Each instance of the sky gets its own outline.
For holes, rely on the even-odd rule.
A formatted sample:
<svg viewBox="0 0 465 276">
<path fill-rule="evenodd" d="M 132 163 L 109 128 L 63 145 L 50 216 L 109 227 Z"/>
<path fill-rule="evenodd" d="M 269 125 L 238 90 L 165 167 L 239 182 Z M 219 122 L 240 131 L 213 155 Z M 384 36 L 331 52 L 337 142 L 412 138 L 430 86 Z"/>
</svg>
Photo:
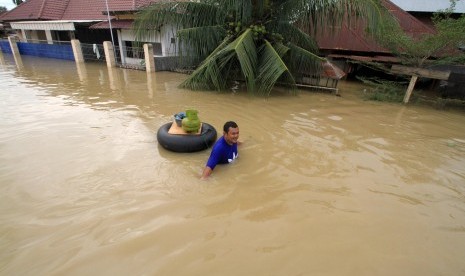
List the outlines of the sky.
<svg viewBox="0 0 465 276">
<path fill-rule="evenodd" d="M 14 5 L 12 0 L 0 0 L 0 6 L 6 7 L 8 11 L 9 10 L 10 10 L 14 8 L 15 7 L 16 7 L 15 3 Z"/>
<path fill-rule="evenodd" d="M 390 0 L 395 4 L 407 11 L 417 11 L 421 12 L 428 11 L 436 11 L 442 9 L 449 8 L 450 4 L 449 0 L 435 0 L 431 1 L 419 0 Z M 459 0 L 456 4 L 455 12 L 465 13 L 465 0 Z"/>
</svg>

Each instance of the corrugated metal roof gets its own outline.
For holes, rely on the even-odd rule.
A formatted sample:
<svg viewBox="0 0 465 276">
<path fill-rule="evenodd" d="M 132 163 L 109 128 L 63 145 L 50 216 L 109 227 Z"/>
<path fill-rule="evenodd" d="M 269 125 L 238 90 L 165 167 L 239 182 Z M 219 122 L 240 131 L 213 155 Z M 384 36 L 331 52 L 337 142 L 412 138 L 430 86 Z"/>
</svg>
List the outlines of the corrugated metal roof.
<svg viewBox="0 0 465 276">
<path fill-rule="evenodd" d="M 327 57 L 334 58 L 340 58 L 358 61 L 371 62 L 375 61 L 379 62 L 396 63 L 400 62 L 400 59 L 396 57 L 388 56 L 378 56 L 380 55 L 373 56 L 367 57 L 369 56 L 349 55 L 331 54 Z"/>
<path fill-rule="evenodd" d="M 321 50 L 334 50 L 343 51 L 366 52 L 389 53 L 389 51 L 381 47 L 372 39 L 364 35 L 364 28 L 362 24 L 358 24 L 358 27 L 350 26 L 346 22 L 342 24 L 341 29 L 323 30 L 316 34 L 316 39 L 319 46 Z"/>
<path fill-rule="evenodd" d="M 341 80 L 346 74 L 345 72 L 334 64 L 329 61 L 327 61 L 323 63 L 323 69 L 322 76 L 333 79 Z"/>
<path fill-rule="evenodd" d="M 340 29 L 333 29 L 333 31 L 327 29 L 317 32 L 316 39 L 321 50 L 336 50 L 371 53 L 390 53 L 390 51 L 382 47 L 371 38 L 365 34 L 365 22 L 361 21 L 354 23 L 350 25 L 345 21 Z M 435 32 L 434 30 L 397 6 L 390 1 L 386 0 L 382 0 L 383 4 L 398 21 L 403 30 L 408 34 L 414 37 L 418 37 L 422 34 Z"/>
<path fill-rule="evenodd" d="M 424 34 L 429 34 L 434 33 L 434 30 L 429 26 L 424 23 L 412 15 L 402 9 L 390 1 L 384 0 L 383 4 L 389 11 L 398 20 L 400 25 L 405 32 L 413 37 L 418 37 Z"/>
</svg>

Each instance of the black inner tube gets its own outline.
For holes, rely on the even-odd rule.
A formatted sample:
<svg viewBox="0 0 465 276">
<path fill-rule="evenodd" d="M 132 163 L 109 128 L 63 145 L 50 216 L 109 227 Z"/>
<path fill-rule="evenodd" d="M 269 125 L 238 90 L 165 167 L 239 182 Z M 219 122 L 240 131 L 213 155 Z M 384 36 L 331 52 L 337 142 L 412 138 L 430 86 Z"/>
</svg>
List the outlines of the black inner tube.
<svg viewBox="0 0 465 276">
<path fill-rule="evenodd" d="M 178 152 L 194 152 L 204 150 L 212 146 L 212 144 L 216 141 L 217 135 L 215 128 L 211 125 L 207 123 L 202 123 L 202 127 L 200 135 L 191 134 L 193 135 L 184 135 L 172 134 L 168 133 L 168 132 L 172 124 L 171 122 L 165 124 L 160 127 L 157 133 L 157 139 L 159 144 L 164 148 L 171 151 Z"/>
</svg>

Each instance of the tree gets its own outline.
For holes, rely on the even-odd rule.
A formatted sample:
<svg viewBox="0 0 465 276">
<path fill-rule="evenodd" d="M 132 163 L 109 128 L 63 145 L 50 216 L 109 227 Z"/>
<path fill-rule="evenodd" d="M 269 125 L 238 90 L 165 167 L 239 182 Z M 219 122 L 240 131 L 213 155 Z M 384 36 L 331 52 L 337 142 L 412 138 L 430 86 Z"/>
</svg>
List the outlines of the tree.
<svg viewBox="0 0 465 276">
<path fill-rule="evenodd" d="M 382 33 L 378 38 L 382 45 L 388 48 L 394 55 L 400 59 L 402 64 L 420 68 L 426 68 L 440 64 L 446 64 L 461 63 L 465 62 L 465 54 L 460 52 L 459 48 L 465 46 L 465 14 L 457 18 L 452 17 L 455 6 L 456 0 L 451 0 L 451 5 L 448 9 L 436 12 L 432 18 L 435 28 L 434 32 L 417 37 L 408 36 L 398 25 L 391 22 L 384 25 L 384 29 Z"/>
<path fill-rule="evenodd" d="M 0 14 L 1 14 L 7 11 L 7 8 L 4 6 L 0 6 Z"/>
<path fill-rule="evenodd" d="M 465 54 L 462 49 L 465 45 L 465 15 L 453 18 L 453 12 L 456 4 L 456 0 L 450 0 L 451 5 L 448 9 L 439 11 L 434 14 L 432 18 L 435 28 L 434 32 L 428 33 L 418 37 L 412 37 L 405 33 L 396 22 L 391 21 L 383 23 L 383 30 L 377 38 L 380 43 L 391 51 L 394 55 L 400 59 L 400 63 L 409 67 L 392 67 L 392 71 L 395 73 L 411 75 L 411 79 L 403 100 L 404 104 L 408 102 L 419 76 L 426 77 L 440 78 L 444 80 L 449 76 L 442 77 L 441 72 L 430 70 L 434 65 L 449 64 L 465 64 Z"/>
<path fill-rule="evenodd" d="M 201 62 L 194 72 L 180 85 L 182 87 L 194 90 L 226 90 L 233 80 L 245 80 L 248 92 L 269 95 L 272 89 L 277 83 L 285 85 L 295 92 L 296 82 L 304 74 L 319 76 L 322 62 L 326 60 L 318 55 L 318 46 L 306 30 L 315 30 L 319 28 L 325 28 L 326 24 L 340 24 L 345 20 L 362 17 L 368 20 L 370 30 L 376 30 L 384 11 L 378 0 L 201 0 L 194 2 L 159 2 L 145 8 L 138 13 L 134 25 L 137 40 L 143 41 L 155 34 L 154 30 L 166 25 L 174 26 L 177 30 L 179 56 Z"/>
<path fill-rule="evenodd" d="M 26 1 L 24 0 L 12 0 L 15 5 L 20 5 L 22 3 Z"/>
</svg>

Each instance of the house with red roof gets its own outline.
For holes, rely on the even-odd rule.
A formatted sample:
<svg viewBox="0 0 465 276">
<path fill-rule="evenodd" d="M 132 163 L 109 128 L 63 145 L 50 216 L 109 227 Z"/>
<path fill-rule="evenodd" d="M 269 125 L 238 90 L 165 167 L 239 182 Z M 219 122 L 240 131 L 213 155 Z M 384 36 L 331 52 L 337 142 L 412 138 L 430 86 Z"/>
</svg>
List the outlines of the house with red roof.
<svg viewBox="0 0 465 276">
<path fill-rule="evenodd" d="M 133 51 L 135 39 L 132 27 L 135 12 L 157 0 L 28 0 L 12 10 L 0 16 L 0 23 L 4 22 L 17 32 L 22 41 L 45 41 L 52 43 L 77 39 L 82 43 L 101 44 L 105 41 L 112 41 L 116 48 L 122 63 L 138 63 L 142 55 Z M 390 63 L 397 62 L 396 58 L 391 55 L 390 51 L 382 47 L 366 34 L 363 21 L 356 24 L 344 22 L 342 27 L 333 32 L 328 31 L 332 26 L 317 32 L 316 39 L 322 54 L 337 62 L 338 66 L 343 68 L 346 73 L 351 71 L 351 64 L 344 62 L 348 60 L 363 61 L 376 61 Z M 433 29 L 400 8 L 388 0 L 382 0 L 383 5 L 395 16 L 404 30 L 413 37 L 427 33 L 433 33 Z M 167 56 L 174 55 L 176 51 L 176 30 L 168 26 L 161 26 L 155 33 L 153 37 L 144 42 L 152 43 L 155 56 Z"/>
<path fill-rule="evenodd" d="M 105 41 L 113 41 L 122 63 L 131 62 L 140 63 L 140 54 L 132 52 L 133 45 L 135 39 L 131 28 L 135 12 L 157 0 L 28 0 L 10 11 L 0 15 L 0 21 L 16 32 L 22 42 L 41 42 L 50 44 L 68 42 L 72 39 L 77 39 L 83 44 L 100 45 Z M 171 56 L 175 51 L 175 30 L 167 26 L 162 26 L 153 38 L 148 38 L 145 42 L 153 44 L 155 56 Z"/>
<path fill-rule="evenodd" d="M 362 19 L 358 21 L 349 23 L 345 21 L 340 28 L 338 25 L 337 29 L 332 32 L 325 30 L 317 31 L 316 39 L 322 55 L 329 57 L 331 59 L 348 73 L 352 71 L 351 63 L 345 61 L 366 62 L 397 63 L 398 61 L 391 53 L 388 49 L 382 47 L 375 40 L 365 33 L 365 24 Z M 425 34 L 429 34 L 434 33 L 434 29 L 421 21 L 412 15 L 403 10 L 392 2 L 388 0 L 381 0 L 382 3 L 395 18 L 405 33 L 413 37 L 419 37 Z M 330 29 L 334 27 L 328 26 Z"/>
</svg>

